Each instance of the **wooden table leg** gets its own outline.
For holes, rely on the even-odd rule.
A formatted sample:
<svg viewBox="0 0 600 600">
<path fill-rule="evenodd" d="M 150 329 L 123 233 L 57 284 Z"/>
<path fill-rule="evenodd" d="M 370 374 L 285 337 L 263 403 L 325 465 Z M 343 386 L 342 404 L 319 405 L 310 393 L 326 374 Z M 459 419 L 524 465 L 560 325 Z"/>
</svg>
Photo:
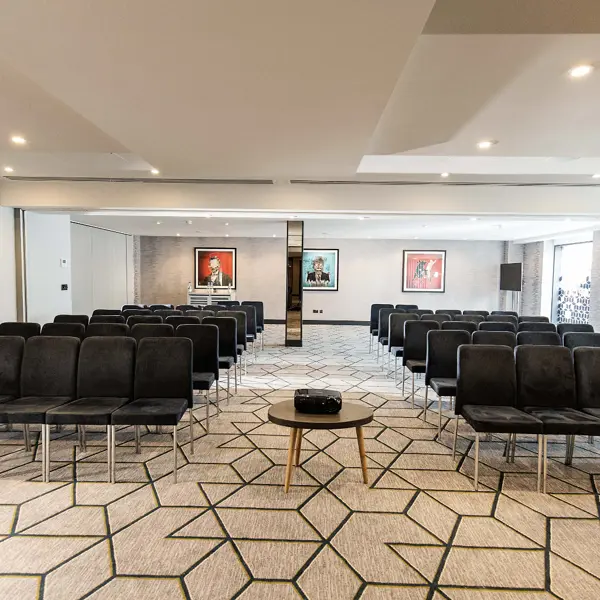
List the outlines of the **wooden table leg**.
<svg viewBox="0 0 600 600">
<path fill-rule="evenodd" d="M 303 429 L 299 428 L 297 431 L 295 450 L 295 456 L 294 465 L 298 467 L 300 460 L 300 456 L 302 441 Z"/>
<path fill-rule="evenodd" d="M 362 425 L 356 428 L 359 451 L 361 463 L 363 478 L 363 482 L 368 485 L 368 478 L 367 461 L 364 440 L 363 430 Z"/>
<path fill-rule="evenodd" d="M 293 464 L 295 446 L 296 438 L 298 430 L 294 428 L 291 428 L 290 433 L 290 438 L 289 442 L 287 462 L 285 474 L 284 487 L 284 492 L 287 493 L 288 492 L 291 479 Z"/>
</svg>

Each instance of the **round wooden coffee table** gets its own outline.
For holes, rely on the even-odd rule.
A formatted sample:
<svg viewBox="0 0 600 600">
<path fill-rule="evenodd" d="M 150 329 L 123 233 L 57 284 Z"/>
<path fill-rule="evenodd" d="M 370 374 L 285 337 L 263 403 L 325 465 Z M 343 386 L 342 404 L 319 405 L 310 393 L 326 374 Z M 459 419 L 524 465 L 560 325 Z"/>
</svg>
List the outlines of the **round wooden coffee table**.
<svg viewBox="0 0 600 600">
<path fill-rule="evenodd" d="M 284 492 L 288 492 L 292 476 L 293 464 L 298 465 L 300 457 L 303 429 L 335 429 L 356 428 L 358 444 L 364 483 L 368 484 L 368 477 L 366 457 L 362 426 L 369 423 L 373 420 L 373 409 L 362 405 L 344 402 L 341 410 L 338 414 L 320 415 L 309 414 L 296 411 L 293 400 L 286 400 L 271 406 L 268 412 L 269 421 L 278 425 L 291 428 L 284 484 Z"/>
</svg>

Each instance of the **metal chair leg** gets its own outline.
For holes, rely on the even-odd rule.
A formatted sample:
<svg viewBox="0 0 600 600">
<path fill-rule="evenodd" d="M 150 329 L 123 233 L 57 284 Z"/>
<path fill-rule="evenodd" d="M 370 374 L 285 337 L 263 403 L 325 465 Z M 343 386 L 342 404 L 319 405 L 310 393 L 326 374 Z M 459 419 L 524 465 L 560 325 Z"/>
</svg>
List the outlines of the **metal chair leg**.
<svg viewBox="0 0 600 600">
<path fill-rule="evenodd" d="M 510 461 L 511 450 L 512 444 L 512 435 L 514 434 L 508 434 L 508 437 L 505 448 L 506 462 L 509 463 Z"/>
<path fill-rule="evenodd" d="M 537 438 L 538 444 L 538 454 L 537 477 L 537 492 L 540 493 L 541 489 L 542 466 L 543 460 L 543 451 L 542 436 L 538 434 Z"/>
<path fill-rule="evenodd" d="M 403 363 L 402 372 L 402 393 L 403 399 L 404 401 L 405 387 L 405 366 Z"/>
<path fill-rule="evenodd" d="M 174 460 L 173 464 L 174 468 L 173 473 L 173 482 L 177 484 L 177 456 L 178 452 L 177 435 L 177 425 L 174 425 L 173 430 L 173 452 Z"/>
<path fill-rule="evenodd" d="M 511 463 L 513 463 L 515 462 L 516 442 L 517 437 L 516 432 L 513 436 L 512 442 L 511 459 Z"/>
<path fill-rule="evenodd" d="M 453 463 L 456 459 L 456 448 L 457 444 L 458 424 L 458 414 L 455 419 L 455 423 L 453 439 L 453 446 L 452 453 Z"/>
<path fill-rule="evenodd" d="M 110 441 L 112 449 L 111 452 L 111 477 L 112 483 L 116 483 L 116 429 L 114 425 L 111 425 L 110 428 L 111 430 Z"/>
<path fill-rule="evenodd" d="M 193 426 L 194 420 L 193 411 L 193 407 L 189 407 L 190 419 L 190 449 L 192 454 L 194 454 L 194 435 Z"/>
<path fill-rule="evenodd" d="M 425 389 L 425 395 L 424 412 L 423 419 L 426 423 L 427 419 L 428 397 L 428 387 L 426 384 Z"/>
<path fill-rule="evenodd" d="M 234 369 L 235 391 L 236 395 L 238 391 L 238 380 L 237 375 L 238 367 L 237 363 L 238 362 L 234 363 Z"/>
<path fill-rule="evenodd" d="M 50 449 L 51 437 L 50 425 L 45 425 L 46 431 L 46 442 L 45 446 L 46 448 L 45 452 L 46 466 L 45 464 L 46 470 L 46 481 L 50 483 L 51 459 Z"/>
<path fill-rule="evenodd" d="M 107 425 L 106 429 L 107 441 L 107 482 L 110 483 L 112 482 L 111 472 L 112 456 L 111 432 L 111 426 Z"/>
<path fill-rule="evenodd" d="M 217 416 L 221 411 L 219 404 L 219 383 L 217 380 L 216 385 L 216 398 L 217 412 Z"/>
<path fill-rule="evenodd" d="M 230 394 L 230 369 L 228 369 L 227 372 L 227 404 L 229 404 Z"/>
<path fill-rule="evenodd" d="M 42 457 L 42 481 L 46 483 L 46 449 L 47 445 L 46 434 L 46 426 L 47 425 L 43 424 L 41 429 Z"/>
<path fill-rule="evenodd" d="M 543 493 L 546 494 L 547 492 L 547 462 L 548 458 L 547 453 L 547 436 L 543 434 L 543 455 L 544 453 L 543 462 Z"/>
<path fill-rule="evenodd" d="M 411 404 L 412 408 L 414 408 L 415 400 L 415 374 L 413 370 L 412 375 L 412 391 Z"/>
<path fill-rule="evenodd" d="M 141 436 L 140 426 L 135 424 L 134 428 L 135 436 L 135 450 L 137 454 L 141 454 L 141 448 L 140 444 Z"/>
<path fill-rule="evenodd" d="M 31 452 L 32 450 L 30 432 L 30 428 L 29 424 L 24 424 L 23 427 L 25 450 L 27 452 Z"/>
<path fill-rule="evenodd" d="M 395 358 L 394 371 L 394 381 L 395 387 L 397 384 L 397 368 L 398 358 L 396 354 Z"/>
<path fill-rule="evenodd" d="M 589 436 L 588 439 L 588 443 L 593 445 L 594 443 L 594 436 Z"/>
<path fill-rule="evenodd" d="M 441 438 L 442 418 L 442 397 L 438 395 L 438 442 Z"/>
<path fill-rule="evenodd" d="M 210 403 L 209 390 L 206 390 L 206 428 L 207 434 L 209 431 L 209 421 Z"/>
<path fill-rule="evenodd" d="M 478 491 L 479 464 L 479 432 L 475 432 L 475 459 L 474 482 L 474 487 L 475 491 Z"/>
<path fill-rule="evenodd" d="M 81 446 L 80 448 L 83 453 L 87 453 L 86 437 L 86 433 L 85 426 L 81 424 Z"/>
</svg>

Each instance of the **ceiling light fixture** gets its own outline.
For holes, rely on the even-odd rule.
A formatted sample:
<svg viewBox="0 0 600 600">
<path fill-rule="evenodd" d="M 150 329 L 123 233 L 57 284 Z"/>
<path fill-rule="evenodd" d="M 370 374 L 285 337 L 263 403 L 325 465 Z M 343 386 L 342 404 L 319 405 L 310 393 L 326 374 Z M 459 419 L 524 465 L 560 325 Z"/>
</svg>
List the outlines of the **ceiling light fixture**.
<svg viewBox="0 0 600 600">
<path fill-rule="evenodd" d="M 595 173 L 597 174 L 592 175 L 592 178 L 596 179 L 600 179 L 600 173 Z"/>
<path fill-rule="evenodd" d="M 161 225 L 161 221 L 157 221 L 156 223 L 157 225 Z"/>
<path fill-rule="evenodd" d="M 578 79 L 578 78 L 582 78 L 587 76 L 591 74 L 594 70 L 594 66 L 589 64 L 580 64 L 582 65 L 577 65 L 569 69 L 568 73 L 570 77 Z"/>
<path fill-rule="evenodd" d="M 154 168 L 151 169 L 151 174 L 153 175 L 157 175 L 161 172 L 158 169 Z"/>
<path fill-rule="evenodd" d="M 229 237 L 229 234 L 225 234 L 225 237 Z"/>
<path fill-rule="evenodd" d="M 445 178 L 449 177 L 449 173 L 447 172 L 443 172 L 445 173 L 441 173 L 440 177 Z"/>
<path fill-rule="evenodd" d="M 229 226 L 229 223 L 227 222 L 226 221 L 225 226 Z"/>
<path fill-rule="evenodd" d="M 11 137 L 11 141 L 14 143 L 19 145 L 23 145 L 27 143 L 26 139 L 24 137 L 17 135 Z"/>
<path fill-rule="evenodd" d="M 277 237 L 276 234 L 273 234 L 272 238 L 273 236 L 273 238 Z"/>
<path fill-rule="evenodd" d="M 192 220 L 187 220 L 187 224 L 190 225 L 194 224 L 193 223 Z"/>
<path fill-rule="evenodd" d="M 180 237 L 180 233 L 176 233 L 176 236 L 179 237 Z"/>
<path fill-rule="evenodd" d="M 498 143 L 496 140 L 484 140 L 477 143 L 477 148 L 481 150 L 485 150 L 490 149 L 490 148 Z"/>
<path fill-rule="evenodd" d="M 12 167 L 8 166 L 7 165 L 4 169 L 4 171 L 8 173 L 11 173 L 15 170 Z"/>
</svg>

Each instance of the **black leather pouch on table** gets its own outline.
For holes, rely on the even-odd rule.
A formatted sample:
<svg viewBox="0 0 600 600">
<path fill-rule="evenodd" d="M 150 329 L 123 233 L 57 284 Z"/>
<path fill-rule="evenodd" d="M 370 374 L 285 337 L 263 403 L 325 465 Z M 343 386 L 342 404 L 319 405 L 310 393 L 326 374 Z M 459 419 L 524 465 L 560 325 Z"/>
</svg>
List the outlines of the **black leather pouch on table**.
<svg viewBox="0 0 600 600">
<path fill-rule="evenodd" d="M 295 391 L 294 400 L 295 409 L 300 412 L 311 414 L 334 414 L 340 411 L 342 407 L 342 396 L 340 392 L 332 390 L 300 389 Z"/>
</svg>

